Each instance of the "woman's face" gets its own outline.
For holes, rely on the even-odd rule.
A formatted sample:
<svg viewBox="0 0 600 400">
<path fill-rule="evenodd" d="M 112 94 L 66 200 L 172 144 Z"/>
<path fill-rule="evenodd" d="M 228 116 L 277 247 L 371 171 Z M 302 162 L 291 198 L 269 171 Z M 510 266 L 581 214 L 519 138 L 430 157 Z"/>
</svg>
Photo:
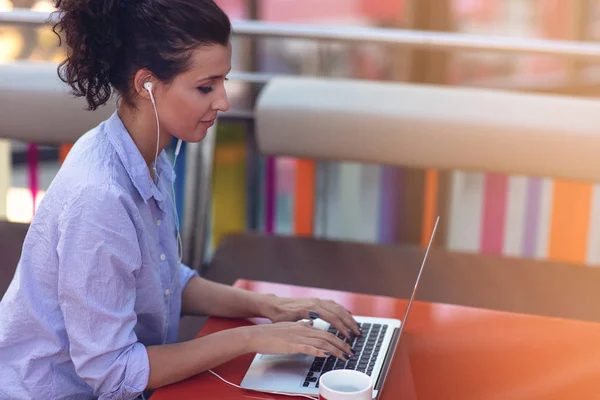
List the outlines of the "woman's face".
<svg viewBox="0 0 600 400">
<path fill-rule="evenodd" d="M 226 46 L 215 44 L 202 46 L 193 53 L 189 69 L 177 76 L 168 84 L 159 84 L 155 94 L 157 107 L 160 119 L 161 130 L 186 142 L 200 142 L 206 135 L 207 131 L 214 123 L 218 113 L 229 110 L 229 105 L 224 85 L 224 81 L 231 68 L 231 43 Z"/>
</svg>

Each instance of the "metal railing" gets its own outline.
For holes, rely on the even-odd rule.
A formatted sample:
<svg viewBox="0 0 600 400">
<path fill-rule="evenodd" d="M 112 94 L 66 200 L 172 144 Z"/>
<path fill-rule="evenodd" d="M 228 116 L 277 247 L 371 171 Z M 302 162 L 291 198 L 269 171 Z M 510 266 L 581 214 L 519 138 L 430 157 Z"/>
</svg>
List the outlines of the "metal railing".
<svg viewBox="0 0 600 400">
<path fill-rule="evenodd" d="M 309 25 L 256 21 L 232 21 L 234 35 L 250 37 L 303 39 L 321 41 L 331 41 L 353 43 L 391 44 L 420 49 L 435 49 L 451 51 L 476 51 L 547 55 L 584 59 L 600 59 L 600 45 L 596 44 L 570 41 L 523 38 L 501 37 L 453 33 L 351 26 L 327 26 Z M 53 23 L 58 15 L 45 12 L 32 11 L 25 9 L 15 9 L 10 11 L 0 12 L 0 23 L 11 23 L 38 26 Z"/>
</svg>

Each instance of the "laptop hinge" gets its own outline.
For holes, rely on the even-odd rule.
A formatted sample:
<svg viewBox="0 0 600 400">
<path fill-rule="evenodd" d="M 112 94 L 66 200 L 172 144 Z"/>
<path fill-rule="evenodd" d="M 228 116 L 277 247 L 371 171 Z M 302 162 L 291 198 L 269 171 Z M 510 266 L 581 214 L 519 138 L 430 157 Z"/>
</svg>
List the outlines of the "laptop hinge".
<svg viewBox="0 0 600 400">
<path fill-rule="evenodd" d="M 390 367 L 396 347 L 397 347 L 399 339 L 399 332 L 400 332 L 399 328 L 395 328 L 393 334 L 390 344 L 387 350 L 383 365 L 377 381 L 375 385 L 375 390 L 380 391 Z"/>
</svg>

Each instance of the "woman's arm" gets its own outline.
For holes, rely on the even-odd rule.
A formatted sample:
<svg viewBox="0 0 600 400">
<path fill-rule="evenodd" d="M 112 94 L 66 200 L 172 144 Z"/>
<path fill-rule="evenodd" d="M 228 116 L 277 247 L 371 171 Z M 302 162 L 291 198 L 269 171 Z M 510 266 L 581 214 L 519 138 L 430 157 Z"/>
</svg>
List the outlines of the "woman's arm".
<svg viewBox="0 0 600 400">
<path fill-rule="evenodd" d="M 222 331 L 187 342 L 174 344 L 153 346 L 147 347 L 150 369 L 147 390 L 154 389 L 183 380 L 247 353 L 284 354 L 295 354 L 302 353 L 318 357 L 327 357 L 332 355 L 341 359 L 348 360 L 353 352 L 349 345 L 341 341 L 338 337 L 320 329 L 314 329 L 311 322 L 284 322 L 275 324 L 266 324 L 243 327 Z"/>
<path fill-rule="evenodd" d="M 148 384 L 146 390 L 151 390 L 183 380 L 201 372 L 215 367 L 232 359 L 249 352 L 251 328 L 243 327 L 218 332 L 204 337 L 181 343 L 152 346 L 147 347 L 150 369 Z"/>
<path fill-rule="evenodd" d="M 141 266 L 141 254 L 134 225 L 130 219 L 120 217 L 128 213 L 127 199 L 111 184 L 80 187 L 62 210 L 58 224 L 59 238 L 56 250 L 58 255 L 57 288 L 58 299 L 68 341 L 68 352 L 77 374 L 93 391 L 94 396 L 100 399 L 115 398 L 136 398 L 146 387 L 149 374 L 149 366 L 146 348 L 138 340 L 135 330 L 137 316 L 135 311 L 136 295 L 136 273 Z"/>
<path fill-rule="evenodd" d="M 194 275 L 188 282 L 183 291 L 182 298 L 182 313 L 189 315 L 206 315 L 233 318 L 239 318 L 258 317 L 271 318 L 275 310 L 275 302 L 278 296 L 257 293 L 216 283 Z"/>
<path fill-rule="evenodd" d="M 334 301 L 314 298 L 284 298 L 271 294 L 261 294 L 220 284 L 195 276 L 188 281 L 182 295 L 182 310 L 183 314 L 207 315 L 234 318 L 261 317 L 267 318 L 274 322 L 294 321 L 311 318 L 321 318 L 329 322 L 350 339 L 351 334 L 361 335 L 360 329 L 350 313 Z"/>
</svg>

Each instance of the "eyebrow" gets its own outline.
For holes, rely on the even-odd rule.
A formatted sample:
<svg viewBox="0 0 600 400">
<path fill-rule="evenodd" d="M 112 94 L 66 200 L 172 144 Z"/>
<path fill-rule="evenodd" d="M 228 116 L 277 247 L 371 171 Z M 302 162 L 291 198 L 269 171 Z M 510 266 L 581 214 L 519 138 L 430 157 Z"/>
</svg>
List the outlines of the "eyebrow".
<svg viewBox="0 0 600 400">
<path fill-rule="evenodd" d="M 230 66 L 230 68 L 226 74 L 224 75 L 214 75 L 202 78 L 197 80 L 197 82 L 201 82 L 203 81 L 217 79 L 222 78 L 228 74 L 230 73 L 232 68 Z"/>
</svg>

